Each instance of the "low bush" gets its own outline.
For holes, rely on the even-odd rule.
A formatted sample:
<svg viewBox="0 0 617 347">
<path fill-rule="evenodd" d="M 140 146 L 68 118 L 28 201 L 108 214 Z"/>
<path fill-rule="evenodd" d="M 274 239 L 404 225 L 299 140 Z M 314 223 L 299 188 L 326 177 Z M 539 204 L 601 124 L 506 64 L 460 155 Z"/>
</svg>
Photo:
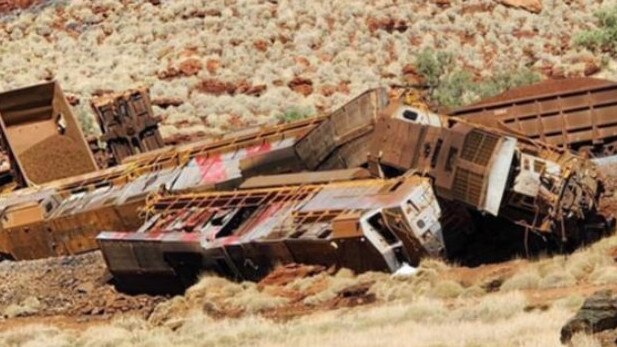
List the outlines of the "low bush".
<svg viewBox="0 0 617 347">
<path fill-rule="evenodd" d="M 581 31 L 574 35 L 573 41 L 575 45 L 581 46 L 593 51 L 597 52 L 599 51 L 608 52 L 614 55 L 617 51 L 617 6 L 604 8 L 596 12 L 595 15 L 598 27 L 595 29 Z"/>
<path fill-rule="evenodd" d="M 474 102 L 484 98 L 496 95 L 510 89 L 538 82 L 541 77 L 535 72 L 526 68 L 522 68 L 506 71 L 493 73 L 490 77 L 479 79 L 469 72 L 454 67 L 453 63 L 452 54 L 439 51 L 425 50 L 416 56 L 415 62 L 417 71 L 426 82 L 429 96 L 432 102 L 442 107 L 451 108 Z"/>
</svg>

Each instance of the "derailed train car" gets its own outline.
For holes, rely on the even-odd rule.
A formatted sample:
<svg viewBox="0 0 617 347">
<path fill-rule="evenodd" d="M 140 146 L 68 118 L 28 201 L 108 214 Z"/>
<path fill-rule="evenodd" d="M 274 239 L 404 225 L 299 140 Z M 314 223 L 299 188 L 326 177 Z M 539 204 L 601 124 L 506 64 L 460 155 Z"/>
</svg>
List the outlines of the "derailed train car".
<svg viewBox="0 0 617 347">
<path fill-rule="evenodd" d="M 415 265 L 424 256 L 448 257 L 467 264 L 499 260 L 516 254 L 500 248 L 527 245 L 525 234 L 543 239 L 542 249 L 567 249 L 602 234 L 611 227 L 611 220 L 597 213 L 597 204 L 602 191 L 601 179 L 592 162 L 567 151 L 507 131 L 436 115 L 419 106 L 387 100 L 384 90 L 369 90 L 330 115 L 276 126 L 251 129 L 212 140 L 165 148 L 123 159 L 122 165 L 21 190 L 0 197 L 0 256 L 18 260 L 87 252 L 100 246 L 111 271 L 123 285 L 154 283 L 162 290 L 167 285 L 179 288 L 191 282 L 199 271 L 213 271 L 237 279 L 258 279 L 277 263 L 298 262 L 350 268 L 356 271 L 376 270 L 395 271 L 404 263 Z M 478 240 L 494 244 L 492 237 L 504 234 L 504 229 L 511 239 L 495 248 L 499 255 L 470 260 L 466 257 L 490 254 L 486 246 L 473 248 Z"/>
<path fill-rule="evenodd" d="M 611 228 L 611 219 L 600 215 L 596 207 L 603 188 L 594 165 L 588 160 L 565 151 L 501 131 L 434 114 L 424 109 L 393 101 L 380 115 L 366 145 L 367 166 L 373 179 L 356 182 L 336 182 L 321 186 L 312 185 L 319 178 L 301 179 L 296 175 L 261 177 L 261 183 L 250 180 L 245 191 L 209 193 L 205 195 L 177 194 L 157 196 L 149 205 L 155 216 L 134 233 L 103 233 L 97 238 L 111 272 L 124 284 L 151 277 L 190 278 L 200 271 L 212 271 L 237 279 L 259 279 L 276 263 L 298 262 L 347 267 L 355 271 L 378 270 L 395 271 L 404 263 L 416 265 L 423 256 L 459 257 L 467 251 L 465 244 L 479 234 L 510 232 L 513 244 L 523 239 L 524 232 L 539 235 L 546 240 L 544 248 L 576 246 L 585 238 L 594 239 Z M 347 235 L 343 230 L 355 230 L 354 237 L 345 241 L 363 246 L 353 252 L 341 246 L 336 236 Z M 380 244 L 397 245 L 394 255 L 385 251 Z M 334 181 L 339 176 L 335 173 L 323 172 Z M 291 187 L 263 189 L 267 185 Z M 368 268 L 363 259 L 372 259 Z"/>
<path fill-rule="evenodd" d="M 598 202 L 603 190 L 601 176 L 592 162 L 571 152 L 501 130 L 471 123 L 459 118 L 439 116 L 424 109 L 398 103 L 392 103 L 378 122 L 371 150 L 371 166 L 391 175 L 395 175 L 411 170 L 423 176 L 431 177 L 437 195 L 440 199 L 459 202 L 484 217 L 492 216 L 529 232 L 540 234 L 561 246 L 574 247 L 585 241 L 596 239 L 612 228 L 612 218 L 598 214 Z M 494 223 L 493 227 L 504 227 L 507 223 Z M 492 221 L 489 217 L 482 222 Z"/>
<path fill-rule="evenodd" d="M 614 116 L 617 111 L 617 82 L 594 78 L 583 77 L 559 80 L 549 80 L 528 86 L 516 88 L 491 98 L 451 111 L 450 115 L 466 119 L 473 122 L 524 136 L 530 139 L 542 141 L 547 144 L 582 152 L 598 157 L 617 155 L 617 122 Z"/>
<path fill-rule="evenodd" d="M 303 263 L 350 268 L 356 271 L 395 271 L 406 263 L 416 265 L 423 255 L 441 256 L 443 251 L 441 211 L 428 179 L 415 176 L 408 176 L 390 180 L 374 179 L 349 180 L 344 176 L 339 176 L 343 181 L 319 184 L 284 186 L 285 182 L 276 187 L 196 194 L 158 195 L 151 203 L 153 216 L 135 233 L 104 232 L 97 237 L 110 271 L 121 285 L 137 288 L 143 286 L 161 290 L 161 284 L 174 285 L 189 285 L 201 271 L 209 271 L 240 280 L 257 280 L 266 275 L 278 263 Z"/>
<path fill-rule="evenodd" d="M 213 140 L 167 148 L 128 158 L 124 164 L 110 168 L 37 186 L 19 190 L 0 196 L 0 258 L 20 260 L 81 253 L 96 249 L 95 235 L 104 230 L 133 230 L 144 222 L 141 210 L 145 205 L 148 195 L 161 190 L 172 192 L 230 189 L 238 186 L 245 178 L 260 174 L 270 174 L 327 168 L 343 168 L 359 165 L 358 160 L 351 162 L 339 157 L 349 144 L 364 136 L 372 127 L 378 111 L 386 104 L 384 90 L 373 90 L 359 96 L 349 104 L 329 115 L 285 125 L 257 128 Z"/>
</svg>

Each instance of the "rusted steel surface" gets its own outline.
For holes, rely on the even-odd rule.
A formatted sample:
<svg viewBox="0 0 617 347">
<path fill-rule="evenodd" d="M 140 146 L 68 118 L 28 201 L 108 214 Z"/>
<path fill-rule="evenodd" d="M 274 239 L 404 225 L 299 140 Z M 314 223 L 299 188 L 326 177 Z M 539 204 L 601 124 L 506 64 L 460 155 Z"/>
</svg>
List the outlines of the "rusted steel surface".
<svg viewBox="0 0 617 347">
<path fill-rule="evenodd" d="M 330 157 L 337 155 L 338 150 L 342 150 L 343 145 L 353 142 L 356 139 L 365 137 L 366 134 L 372 132 L 372 126 L 377 115 L 387 104 L 387 98 L 385 90 L 381 89 L 376 89 L 362 94 L 354 99 L 346 105 L 337 110 L 326 120 L 317 126 L 310 134 L 299 141 L 296 147 L 296 151 L 301 159 L 309 170 L 316 170 Z M 345 163 L 340 161 L 333 165 L 327 165 L 331 168 L 343 168 L 347 167 Z M 339 165 L 341 167 L 332 167 Z"/>
<path fill-rule="evenodd" d="M 553 145 L 576 150 L 583 150 L 599 156 L 614 154 L 617 137 L 617 120 L 614 116 L 617 111 L 617 84 L 609 81 L 584 78 L 547 82 L 514 90 L 470 106 L 455 110 L 449 114 L 492 127 L 496 127 Z"/>
<path fill-rule="evenodd" d="M 252 177 L 245 180 L 240 186 L 241 189 L 249 189 L 275 187 L 275 186 L 288 185 L 292 186 L 295 185 L 310 184 L 325 183 L 366 179 L 371 177 L 370 172 L 362 168 L 357 168 L 353 169 L 345 169 L 329 171 L 313 172 L 308 172 L 263 176 Z"/>
<path fill-rule="evenodd" d="M 321 134 L 320 127 L 335 130 L 339 134 L 331 147 L 322 148 L 325 161 L 349 143 L 371 131 L 376 108 L 366 112 L 366 99 L 370 104 L 380 90 L 364 93 L 358 98 L 362 103 L 361 107 L 346 106 L 330 115 L 289 124 L 258 128 L 213 140 L 166 148 L 128 158 L 123 164 L 103 170 L 55 181 L 39 186 L 20 190 L 0 196 L 0 212 L 8 221 L 19 217 L 19 223 L 0 223 L 0 253 L 15 259 L 28 259 L 88 251 L 95 248 L 94 235 L 101 230 L 134 230 L 142 217 L 140 213 L 149 195 L 162 190 L 169 192 L 200 191 L 235 188 L 247 178 L 258 175 L 302 171 L 307 169 L 306 163 L 301 159 L 301 153 L 306 153 L 306 147 L 298 148 L 300 141 L 318 141 Z M 27 235 L 33 230 L 47 230 L 39 241 L 27 243 Z M 25 216 L 22 211 L 25 205 L 34 212 Z M 347 162 L 340 162 L 335 167 L 346 168 Z M 317 167 L 326 165 L 316 162 Z M 70 242 L 72 246 L 63 246 Z"/>
<path fill-rule="evenodd" d="M 158 129 L 158 120 L 154 117 L 148 89 L 143 88 L 101 96 L 92 100 L 91 105 L 97 117 L 97 122 L 101 130 L 102 134 L 100 139 L 107 144 L 108 150 L 116 163 L 120 163 L 127 157 L 136 154 L 152 151 L 163 147 L 164 143 Z"/>
<path fill-rule="evenodd" d="M 559 147 L 523 135 L 508 128 L 477 123 L 461 118 L 436 115 L 409 98 L 387 101 L 383 90 L 370 90 L 329 115 L 277 126 L 253 128 L 211 140 L 160 149 L 128 157 L 118 166 L 17 191 L 0 197 L 0 256 L 19 260 L 83 252 L 100 246 L 111 270 L 123 284 L 138 283 L 145 279 L 168 279 L 171 283 L 190 284 L 199 271 L 214 271 L 236 279 L 259 279 L 276 263 L 296 262 L 365 270 L 395 271 L 405 263 L 416 265 L 423 256 L 446 257 L 467 261 L 467 254 L 491 253 L 471 241 L 502 232 L 519 238 L 504 246 L 521 245 L 526 231 L 540 236 L 543 249 L 568 248 L 607 231 L 611 220 L 595 210 L 602 190 L 601 179 L 591 161 Z M 104 230 L 95 243 L 93 235 Z"/>
<path fill-rule="evenodd" d="M 351 268 L 356 271 L 377 270 L 394 271 L 404 263 L 415 264 L 424 256 L 460 257 L 452 259 L 468 259 L 467 251 L 484 252 L 467 243 L 479 234 L 496 234 L 495 225 L 522 238 L 526 230 L 567 246 L 580 244 L 580 238 L 605 233 L 611 222 L 595 210 L 601 191 L 600 181 L 591 162 L 559 148 L 505 131 L 435 114 L 399 101 L 394 101 L 380 111 L 375 124 L 371 123 L 368 138 L 356 137 L 344 146 L 360 139 L 365 145 L 346 149 L 356 156 L 356 150 L 368 154 L 367 164 L 373 176 L 393 178 L 352 180 L 353 171 L 313 172 L 250 178 L 241 190 L 196 193 L 187 191 L 183 193 L 163 192 L 149 201 L 146 211 L 150 218 L 134 233 L 111 232 L 99 234 L 98 241 L 111 271 L 123 284 L 141 284 L 146 279 L 178 283 L 189 282 L 201 271 L 213 271 L 232 278 L 255 280 L 266 274 L 274 264 L 296 262 Z M 320 153 L 325 147 L 336 153 L 335 140 L 327 140 L 311 148 L 308 167 L 328 162 Z M 336 133 L 331 120 L 318 124 L 326 129 L 308 132 L 321 138 Z"/>
<path fill-rule="evenodd" d="M 378 122 L 371 150 L 371 160 L 382 166 L 405 172 L 409 170 L 432 177 L 437 197 L 462 203 L 476 210 L 504 218 L 529 230 L 556 235 L 563 239 L 575 238 L 586 230 L 585 224 L 595 225 L 598 219 L 596 208 L 603 187 L 595 165 L 590 161 L 564 150 L 507 131 L 475 124 L 459 118 L 441 116 L 400 103 L 393 103 L 384 112 L 383 119 Z"/>
<path fill-rule="evenodd" d="M 404 263 L 416 264 L 424 254 L 439 255 L 443 248 L 441 237 L 440 210 L 427 179 L 413 176 L 394 180 L 365 180 L 318 185 L 306 185 L 265 189 L 252 189 L 233 192 L 159 196 L 150 203 L 152 218 L 136 233 L 103 233 L 97 238 L 111 272 L 119 278 L 133 278 L 138 274 L 176 278 L 185 275 L 179 265 L 183 259 L 190 258 L 198 271 L 209 271 L 237 279 L 258 280 L 279 263 L 301 263 L 350 268 L 359 272 L 373 270 L 395 271 Z"/>
<path fill-rule="evenodd" d="M 56 82 L 52 82 L 0 93 L 0 147 L 5 149 L 8 155 L 13 178 L 21 187 L 42 184 L 65 177 L 74 176 L 97 170 L 97 166 L 85 140 L 82 132 L 60 87 Z"/>
</svg>

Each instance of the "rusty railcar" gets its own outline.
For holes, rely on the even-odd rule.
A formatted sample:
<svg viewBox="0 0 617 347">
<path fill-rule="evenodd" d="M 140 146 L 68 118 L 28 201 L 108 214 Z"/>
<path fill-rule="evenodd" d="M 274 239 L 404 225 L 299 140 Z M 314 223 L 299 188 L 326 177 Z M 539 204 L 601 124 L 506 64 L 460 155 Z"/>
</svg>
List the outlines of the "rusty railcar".
<svg viewBox="0 0 617 347">
<path fill-rule="evenodd" d="M 19 260 L 80 253 L 96 249 L 94 238 L 98 232 L 105 230 L 133 230 L 143 222 L 140 212 L 149 194 L 162 190 L 171 192 L 198 191 L 235 188 L 247 178 L 255 175 L 294 172 L 310 169 L 321 169 L 328 163 L 328 167 L 343 168 L 352 165 L 340 160 L 333 166 L 329 160 L 349 143 L 368 134 L 362 129 L 372 129 L 375 116 L 384 101 L 384 90 L 373 90 L 359 96 L 349 104 L 329 115 L 282 125 L 263 127 L 224 136 L 218 139 L 165 148 L 129 158 L 121 165 L 83 175 L 63 179 L 0 196 L 0 213 L 4 218 L 0 219 L 0 256 Z M 330 141 L 321 141 L 324 132 L 336 136 Z"/>
<path fill-rule="evenodd" d="M 98 125 L 102 133 L 100 140 L 106 143 L 107 148 L 115 163 L 121 163 L 126 157 L 159 149 L 165 146 L 158 128 L 158 121 L 153 112 L 148 88 L 141 88 L 129 90 L 124 92 L 105 95 L 95 98 L 91 102 L 91 106 L 95 113 Z"/>
<path fill-rule="evenodd" d="M 12 176 L 18 187 L 25 187 L 44 184 L 55 180 L 96 171 L 98 168 L 86 142 L 80 127 L 74 116 L 59 84 L 56 81 L 0 93 L 0 145 L 8 154 Z"/>
<path fill-rule="evenodd" d="M 118 282 L 122 286 L 160 288 L 161 284 L 189 285 L 201 271 L 208 271 L 239 280 L 259 280 L 278 264 L 301 263 L 350 268 L 355 271 L 397 271 L 404 263 L 416 265 L 424 255 L 441 256 L 443 251 L 441 211 L 427 178 L 408 176 L 392 180 L 364 179 L 323 184 L 310 184 L 196 194 L 159 195 L 148 204 L 152 216 L 137 232 L 129 233 L 106 232 L 97 237 L 108 267 Z"/>
<path fill-rule="evenodd" d="M 610 220 L 597 212 L 597 202 L 602 191 L 599 177 L 590 161 L 567 151 L 505 131 L 486 127 L 455 118 L 437 115 L 423 108 L 395 100 L 382 110 L 369 137 L 367 167 L 373 178 L 365 179 L 362 171 L 331 171 L 256 177 L 240 185 L 248 190 L 196 194 L 188 192 L 157 195 L 149 204 L 149 211 L 153 216 L 133 233 L 104 232 L 97 238 L 109 267 L 120 283 L 129 285 L 151 280 L 155 283 L 182 283 L 200 271 L 212 271 L 237 279 L 257 279 L 278 263 L 296 262 L 348 267 L 358 272 L 370 270 L 395 271 L 404 262 L 415 265 L 424 256 L 450 257 L 455 260 L 476 261 L 460 254 L 471 251 L 475 245 L 467 243 L 481 234 L 511 234 L 510 244 L 522 245 L 525 231 L 554 242 L 543 244 L 544 248 L 575 245 L 602 235 L 611 227 Z M 384 242 L 399 249 L 393 258 L 378 248 Z M 353 252 L 339 244 L 343 241 L 363 246 Z M 395 199 L 401 186 L 405 187 L 402 201 Z M 474 252 L 487 253 L 494 251 L 481 247 Z M 410 195 L 427 197 L 421 203 Z M 502 249 L 495 249 L 500 254 L 515 255 Z M 317 184 L 328 178 L 339 182 Z M 326 156 L 312 155 L 322 163 Z M 382 236 L 377 242 L 371 232 Z M 368 268 L 363 259 L 371 259 Z M 491 255 L 483 259 L 499 259 Z M 322 137 L 325 131 L 314 132 Z"/>
<path fill-rule="evenodd" d="M 388 168 L 396 173 L 412 170 L 418 174 L 431 177 L 438 197 L 445 200 L 456 201 L 484 214 L 507 219 L 511 222 L 529 231 L 551 235 L 560 241 L 578 243 L 581 238 L 593 235 L 597 237 L 609 229 L 612 221 L 599 215 L 597 203 L 603 190 L 600 176 L 595 165 L 589 160 L 565 150 L 503 130 L 482 126 L 459 118 L 440 116 L 427 110 L 400 103 L 393 103 L 384 112 L 383 118 L 378 123 L 371 152 L 371 161 L 376 163 L 372 168 Z"/>
<path fill-rule="evenodd" d="M 450 115 L 459 117 L 491 127 L 495 127 L 552 145 L 577 151 L 583 151 L 596 156 L 617 155 L 617 83 L 611 81 L 591 78 L 571 78 L 571 79 L 547 81 L 533 85 L 511 90 L 500 95 L 451 111 Z"/>
</svg>

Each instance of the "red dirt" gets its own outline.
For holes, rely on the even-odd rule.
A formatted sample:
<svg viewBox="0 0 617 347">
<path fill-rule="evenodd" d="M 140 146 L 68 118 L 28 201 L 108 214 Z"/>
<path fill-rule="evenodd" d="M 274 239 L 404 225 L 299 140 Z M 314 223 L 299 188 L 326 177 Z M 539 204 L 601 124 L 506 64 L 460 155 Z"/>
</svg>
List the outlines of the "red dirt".
<svg viewBox="0 0 617 347">
<path fill-rule="evenodd" d="M 42 0 L 0 0 L 0 14 L 9 12 L 20 9 L 24 9 L 30 7 L 34 5 L 42 2 Z"/>
<path fill-rule="evenodd" d="M 268 286 L 284 286 L 292 282 L 297 279 L 311 277 L 323 272 L 327 269 L 322 266 L 309 265 L 289 264 L 276 269 L 259 282 L 259 287 L 262 288 Z"/>
<path fill-rule="evenodd" d="M 27 177 L 33 182 L 39 184 L 66 177 L 75 176 L 89 172 L 93 170 L 93 165 L 86 148 L 83 148 L 72 139 L 67 136 L 58 135 L 50 137 L 28 149 L 20 155 L 19 159 Z"/>
</svg>

